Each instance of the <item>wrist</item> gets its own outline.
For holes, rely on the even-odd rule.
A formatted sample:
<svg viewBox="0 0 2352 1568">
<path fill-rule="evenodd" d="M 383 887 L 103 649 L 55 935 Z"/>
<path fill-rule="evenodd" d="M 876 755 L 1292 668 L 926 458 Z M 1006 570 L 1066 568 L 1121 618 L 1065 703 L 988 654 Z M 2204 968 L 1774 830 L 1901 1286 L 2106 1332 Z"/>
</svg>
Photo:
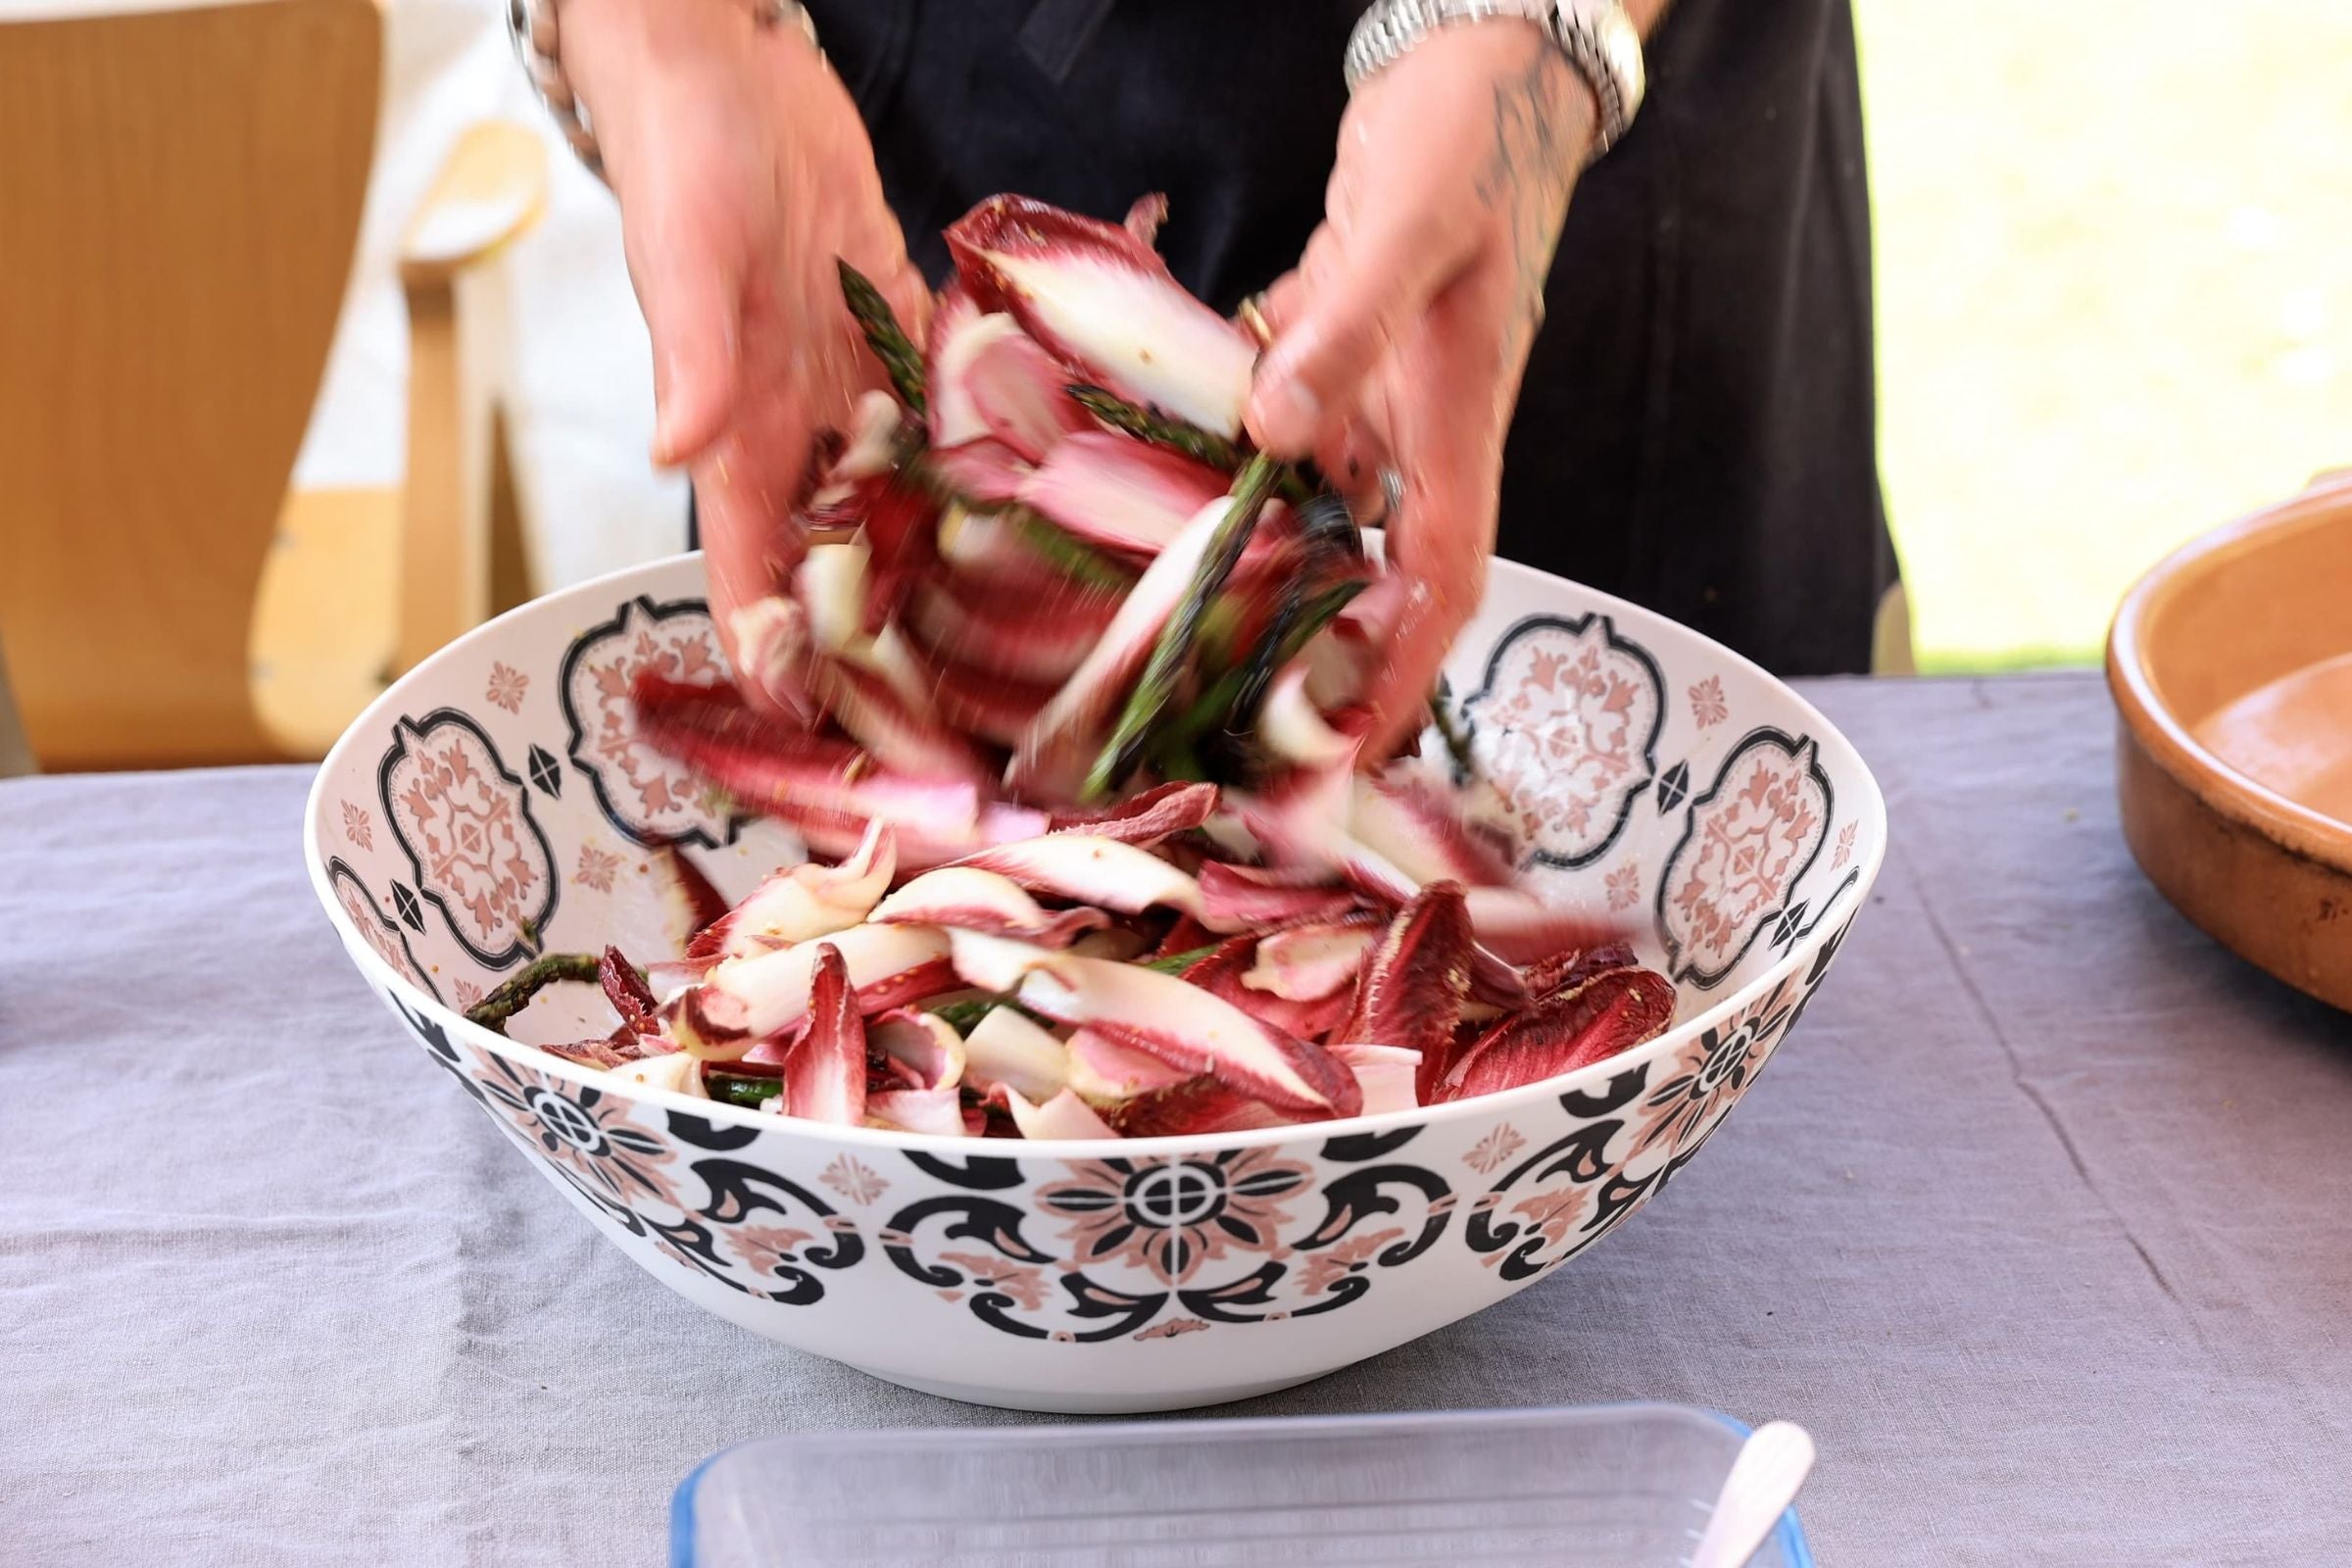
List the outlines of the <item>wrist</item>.
<svg viewBox="0 0 2352 1568">
<path fill-rule="evenodd" d="M 767 47 L 805 55 L 809 66 L 823 69 L 811 17 L 799 0 L 507 0 L 511 37 L 536 90 L 584 163 L 602 174 L 598 123 L 624 121 L 653 94 L 639 89 L 658 83 L 690 84 Z"/>
</svg>

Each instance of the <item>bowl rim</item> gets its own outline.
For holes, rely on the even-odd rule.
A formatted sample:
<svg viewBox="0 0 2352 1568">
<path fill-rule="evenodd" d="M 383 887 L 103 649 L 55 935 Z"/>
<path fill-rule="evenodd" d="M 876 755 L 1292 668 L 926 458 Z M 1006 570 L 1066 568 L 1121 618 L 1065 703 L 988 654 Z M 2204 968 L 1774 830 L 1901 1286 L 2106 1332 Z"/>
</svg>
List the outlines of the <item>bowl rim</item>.
<svg viewBox="0 0 2352 1568">
<path fill-rule="evenodd" d="M 2105 662 L 2107 682 L 2125 727 L 2159 767 L 2221 817 L 2254 831 L 2286 852 L 2338 870 L 2352 872 L 2352 825 L 2291 800 L 2230 764 L 2198 741 L 2164 698 L 2148 665 L 2150 622 L 2198 568 L 2209 568 L 2245 554 L 2282 533 L 2334 526 L 2352 528 L 2352 472 L 2322 475 L 2297 496 L 2241 516 L 2189 541 L 2163 558 L 2136 580 L 2120 605 L 2110 630 Z"/>
<path fill-rule="evenodd" d="M 1867 904 L 1886 854 L 1887 822 L 1884 793 L 1861 751 L 1788 683 L 1706 635 L 1614 595 L 1571 583 L 1616 622 L 1624 612 L 1694 639 L 1729 665 L 1751 671 L 1796 706 L 1813 739 L 1833 738 L 1851 755 L 1859 771 L 1862 819 L 1870 825 L 1868 848 L 1857 858 L 1851 910 L 1841 922 L 1822 921 L 1767 969 L 1649 1042 L 1573 1071 L 1494 1094 L 1403 1110 L 1220 1133 L 1040 1141 L 989 1140 L 806 1121 L 646 1084 L 626 1082 L 478 1025 L 395 971 L 354 927 L 333 887 L 328 858 L 315 837 L 331 778 L 361 736 L 376 734 L 385 716 L 408 704 L 393 701 L 409 679 L 429 670 L 485 631 L 529 613 L 545 613 L 545 599 L 609 593 L 653 571 L 699 560 L 701 552 L 687 552 L 621 567 L 513 608 L 435 652 L 377 696 L 349 725 L 318 765 L 306 798 L 300 826 L 302 853 L 315 894 L 352 959 L 375 985 L 470 1045 L 563 1082 L 723 1125 L 924 1155 L 971 1154 L 976 1143 L 1008 1143 L 1068 1161 L 1176 1155 L 1198 1151 L 1245 1151 L 1311 1140 L 1367 1137 L 1477 1118 L 1501 1119 L 1509 1109 L 1552 1102 L 1677 1052 L 1706 1030 L 1735 1015 L 1810 964 L 1823 947 L 1850 925 Z M 1497 557 L 1489 569 L 1536 585 L 1570 580 Z"/>
</svg>

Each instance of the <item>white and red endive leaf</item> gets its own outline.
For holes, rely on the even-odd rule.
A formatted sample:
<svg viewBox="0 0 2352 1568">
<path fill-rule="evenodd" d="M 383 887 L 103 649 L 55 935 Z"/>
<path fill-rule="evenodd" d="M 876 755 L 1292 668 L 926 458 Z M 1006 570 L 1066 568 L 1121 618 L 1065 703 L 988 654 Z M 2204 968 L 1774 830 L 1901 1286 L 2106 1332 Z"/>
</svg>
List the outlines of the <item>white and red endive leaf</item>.
<svg viewBox="0 0 2352 1568">
<path fill-rule="evenodd" d="M 1065 1047 L 1065 1068 L 1068 1087 L 1097 1105 L 1108 1106 L 1191 1081 L 1198 1075 L 1185 1068 L 1171 1065 L 1157 1056 L 1117 1045 L 1092 1030 L 1080 1029 L 1072 1034 Z"/>
<path fill-rule="evenodd" d="M 887 823 L 869 822 L 853 854 L 832 865 L 811 861 L 776 870 L 743 901 L 697 935 L 687 951 L 690 957 L 730 957 L 786 947 L 861 924 L 888 889 L 897 872 L 897 831 Z"/>
<path fill-rule="evenodd" d="M 1042 1103 L 1034 1103 L 1010 1085 L 1000 1085 L 997 1092 L 1024 1139 L 1038 1141 L 1115 1138 L 1119 1136 L 1085 1100 L 1064 1087 Z"/>
<path fill-rule="evenodd" d="M 1125 227 L 1082 217 L 1019 196 L 998 196 L 980 204 L 946 231 L 961 279 L 984 306 L 1010 310 L 1034 338 L 1099 382 L 1127 397 L 1232 438 L 1239 436 L 1258 347 L 1246 333 L 1183 290 L 1155 251 Z"/>
<path fill-rule="evenodd" d="M 923 662 L 931 705 L 944 723 L 978 739 L 1009 749 L 1050 699 L 1056 687 L 1051 682 L 1026 682 L 977 670 L 933 654 Z"/>
<path fill-rule="evenodd" d="M 876 767 L 872 756 L 856 745 L 807 732 L 753 712 L 730 688 L 680 684 L 641 675 L 632 686 L 635 733 L 655 750 L 674 759 L 750 808 L 829 812 L 858 818 L 858 830 L 837 853 L 848 854 L 867 818 L 913 825 L 931 834 L 954 836 L 973 832 L 980 819 L 979 789 L 967 778 L 916 776 Z"/>
<path fill-rule="evenodd" d="M 1596 977 L 1579 989 L 1499 1019 L 1462 1053 L 1445 1074 L 1434 1100 L 1451 1101 L 1494 1093 L 1566 1074 L 1618 1054 L 1661 1034 L 1671 1023 L 1675 1003 L 1674 987 L 1665 977 L 1646 969 L 1617 969 Z"/>
<path fill-rule="evenodd" d="M 659 1032 L 659 1001 L 620 950 L 609 944 L 598 958 L 598 978 L 608 1002 L 619 1018 L 623 1030 L 633 1036 Z"/>
<path fill-rule="evenodd" d="M 678 845 L 658 843 L 652 846 L 647 864 L 657 888 L 657 894 L 668 916 L 664 924 L 690 952 L 698 935 L 728 912 L 728 903 Z"/>
<path fill-rule="evenodd" d="M 1328 712 L 1362 701 L 1407 607 L 1407 584 L 1402 577 L 1391 574 L 1378 577 L 1347 606 L 1323 633 L 1308 643 L 1304 652 L 1309 667 L 1307 691 L 1313 703 Z"/>
<path fill-rule="evenodd" d="M 1169 202 L 1165 193 L 1153 192 L 1139 198 L 1132 204 L 1123 221 L 1123 226 L 1138 242 L 1147 247 L 1155 247 L 1156 235 L 1168 216 Z"/>
<path fill-rule="evenodd" d="M 926 460 L 935 473 L 963 501 L 982 508 L 1003 507 L 1013 503 L 1031 468 L 1029 464 L 1004 443 L 985 436 L 953 446 L 933 449 Z M 943 558 L 956 564 L 971 555 L 974 543 L 966 540 L 960 552 L 953 548 L 948 529 L 943 528 L 940 545 Z M 969 515 L 994 518 L 993 513 L 977 513 Z"/>
<path fill-rule="evenodd" d="M 1230 476 L 1167 449 L 1109 431 L 1089 430 L 1065 436 L 1022 483 L 1019 499 L 1077 538 L 1106 549 L 1137 556 L 1156 555 L 1202 509 L 1228 493 Z"/>
<path fill-rule="evenodd" d="M 1346 1019 L 1352 1004 L 1352 994 L 1343 989 L 1321 999 L 1295 1001 L 1247 986 L 1243 978 L 1253 963 L 1257 938 L 1246 934 L 1229 939 L 1212 954 L 1183 970 L 1183 980 L 1223 1000 L 1281 1034 L 1307 1041 L 1321 1041 Z"/>
<path fill-rule="evenodd" d="M 877 388 L 861 394 L 853 411 L 848 444 L 834 464 L 827 479 L 828 484 L 850 482 L 889 475 L 897 459 L 898 436 L 905 416 L 894 394 Z"/>
<path fill-rule="evenodd" d="M 971 1135 L 962 1114 L 960 1093 L 955 1089 L 904 1089 L 869 1093 L 865 1104 L 867 1124 L 911 1133 L 942 1137 L 959 1138 Z"/>
<path fill-rule="evenodd" d="M 831 717 L 886 768 L 903 775 L 976 781 L 986 777 L 990 766 L 970 741 L 943 724 L 934 714 L 911 708 L 900 693 L 880 677 L 828 656 L 816 655 L 809 662 L 809 686 Z"/>
<path fill-rule="evenodd" d="M 950 449 L 988 436 L 988 427 L 970 394 L 968 375 L 972 357 L 988 342 L 1006 333 L 1018 333 L 1018 324 L 1007 314 L 984 312 L 966 287 L 954 282 L 938 297 L 931 316 L 925 357 L 928 435 L 935 450 Z"/>
<path fill-rule="evenodd" d="M 1127 961 L 1143 956 L 1152 946 L 1150 938 L 1132 924 L 1115 923 L 1083 935 L 1070 945 L 1069 951 L 1088 956 Z"/>
<path fill-rule="evenodd" d="M 1318 871 L 1290 871 L 1236 865 L 1211 859 L 1201 866 L 1198 878 L 1204 912 L 1214 917 L 1222 929 L 1268 931 L 1339 920 L 1362 906 L 1354 890 L 1333 884 Z"/>
<path fill-rule="evenodd" d="M 1455 799 L 1439 791 L 1428 779 L 1407 767 L 1396 768 L 1377 778 L 1359 776 L 1353 783 L 1349 834 L 1418 882 L 1453 879 L 1467 887 L 1508 887 L 1513 879 L 1512 867 L 1495 854 L 1491 843 L 1471 832 Z"/>
<path fill-rule="evenodd" d="M 1359 718 L 1351 724 L 1357 733 L 1347 734 L 1327 719 L 1306 694 L 1307 666 L 1303 659 L 1295 659 L 1277 673 L 1267 689 L 1256 717 L 1256 735 L 1268 751 L 1282 760 L 1309 768 L 1327 767 L 1352 757 L 1360 749 L 1363 725 Z"/>
<path fill-rule="evenodd" d="M 1205 917 L 1199 884 L 1192 876 L 1149 851 L 1113 838 L 1071 830 L 987 850 L 964 858 L 959 864 L 996 872 L 1027 890 L 1131 915 L 1155 906 L 1186 912 L 1215 928 Z"/>
<path fill-rule="evenodd" d="M 1351 1015 L 1342 1027 L 1341 1037 L 1350 1043 L 1398 1047 L 1422 1053 L 1427 1059 L 1446 1052 L 1470 989 L 1474 946 L 1462 887 L 1450 881 L 1434 883 L 1420 892 L 1389 921 L 1378 946 L 1367 956 Z"/>
<path fill-rule="evenodd" d="M 1032 339 L 1016 330 L 982 341 L 971 357 L 966 373 L 969 399 L 989 433 L 1030 463 L 1045 462 L 1067 436 L 1096 428 L 1092 417 L 1067 390 L 1069 375 L 1053 356 Z"/>
<path fill-rule="evenodd" d="M 1107 925 L 1107 917 L 1099 909 L 1082 906 L 1059 910 L 1045 910 L 1018 882 L 997 872 L 968 865 L 953 865 L 922 873 L 884 899 L 870 916 L 876 923 L 916 923 L 1024 941 L 1054 949 L 1066 948 L 1083 933 Z"/>
<path fill-rule="evenodd" d="M 1587 948 L 1570 949 L 1525 967 L 1523 973 L 1529 995 L 1539 1002 L 1575 989 L 1610 970 L 1639 967 L 1639 959 L 1631 945 L 1617 940 Z"/>
<path fill-rule="evenodd" d="M 987 1011 L 964 1038 L 966 1080 L 982 1090 L 1001 1084 L 1018 1092 L 1034 1102 L 1042 1102 L 1062 1091 L 1070 1083 L 1070 1057 L 1066 1045 L 1015 1007 L 1002 1004 Z"/>
<path fill-rule="evenodd" d="M 794 591 L 804 615 L 812 648 L 837 655 L 848 652 L 864 635 L 866 579 L 872 550 L 861 538 L 845 542 L 811 545 L 805 554 L 794 575 Z"/>
<path fill-rule="evenodd" d="M 1469 915 L 1478 943 L 1511 963 L 1536 964 L 1572 949 L 1588 949 L 1625 940 L 1625 925 L 1586 909 L 1550 906 L 1531 892 L 1517 887 L 1471 887 L 1467 896 Z"/>
<path fill-rule="evenodd" d="M 648 1055 L 614 1064 L 607 1069 L 615 1080 L 635 1087 L 663 1089 L 695 1098 L 709 1098 L 702 1077 L 702 1062 L 685 1053 L 673 1052 Z"/>
<path fill-rule="evenodd" d="M 1049 812 L 1053 834 L 1070 833 L 1106 838 L 1146 849 L 1175 835 L 1203 826 L 1215 812 L 1219 794 L 1215 785 L 1202 782 L 1166 782 L 1112 806 L 1102 808 L 1053 808 Z"/>
<path fill-rule="evenodd" d="M 868 1018 L 865 1035 L 870 1048 L 901 1072 L 908 1087 L 925 1090 L 956 1089 L 964 1080 L 967 1058 L 965 1043 L 951 1024 L 936 1014 L 899 1006 Z"/>
<path fill-rule="evenodd" d="M 1029 595 L 1068 592 L 1067 575 L 1042 550 L 1035 538 L 1012 516 L 1003 512 L 951 507 L 943 514 L 937 533 L 937 553 L 951 574 L 968 590 Z"/>
<path fill-rule="evenodd" d="M 1352 985 L 1363 965 L 1364 956 L 1381 934 L 1375 917 L 1368 916 L 1296 926 L 1268 934 L 1257 942 L 1252 965 L 1241 975 L 1244 986 L 1294 1002 L 1318 1001 Z"/>
<path fill-rule="evenodd" d="M 1018 995 L 1024 1005 L 1062 1022 L 1091 1029 L 1112 1043 L 1154 1055 L 1172 1065 L 1207 1074 L 1279 1109 L 1309 1115 L 1353 1115 L 1361 1101 L 1353 1080 L 1319 1047 L 1274 1029 L 1228 1002 L 1182 979 L 1140 966 L 1055 954 L 1024 975 Z"/>
<path fill-rule="evenodd" d="M 1119 613 L 1119 602 L 1113 595 L 1065 580 L 1042 593 L 1013 597 L 952 579 L 921 584 L 911 596 L 907 610 L 909 630 L 940 659 L 982 672 L 1028 683 L 1062 682 L 1079 669 Z"/>
<path fill-rule="evenodd" d="M 1330 1048 L 1334 1056 L 1354 1075 L 1363 1097 L 1362 1114 L 1373 1115 L 1414 1109 L 1422 1102 L 1418 1087 L 1423 1056 L 1419 1052 L 1397 1047 L 1341 1043 Z"/>
<path fill-rule="evenodd" d="M 948 957 L 938 957 L 856 987 L 855 1002 L 859 1014 L 868 1019 L 925 1002 L 958 986 L 955 968 Z M 759 1041 L 740 1060 L 745 1067 L 783 1066 L 797 1048 L 806 1021 Z"/>
<path fill-rule="evenodd" d="M 1008 779 L 1017 785 L 1042 769 L 1057 749 L 1072 738 L 1093 736 L 1148 660 L 1164 623 L 1189 591 L 1198 567 L 1228 507 L 1222 497 L 1204 507 L 1154 559 L 1119 604 L 1117 612 L 1023 739 Z"/>
<path fill-rule="evenodd" d="M 815 723 L 818 716 L 815 701 L 806 688 L 804 669 L 810 643 L 806 616 L 796 599 L 778 594 L 757 600 L 736 610 L 729 620 L 736 646 L 740 680 L 761 691 L 805 726 Z"/>
<path fill-rule="evenodd" d="M 1171 1086 L 1141 1095 L 1105 1109 L 1105 1115 L 1123 1138 L 1198 1136 L 1254 1130 L 1291 1124 L 1295 1119 L 1211 1077 L 1196 1075 Z"/>
<path fill-rule="evenodd" d="M 859 990 L 917 970 L 950 955 L 947 937 L 929 927 L 865 924 L 779 951 L 729 959 L 713 967 L 703 983 L 686 991 L 664 1011 L 670 1034 L 686 1049 L 708 1059 L 740 1059 L 761 1039 L 797 1029 L 807 1017 L 811 977 L 819 947 L 833 947 L 846 965 L 849 986 Z"/>
<path fill-rule="evenodd" d="M 714 955 L 710 956 L 690 956 L 682 959 L 657 961 L 646 965 L 644 973 L 649 990 L 664 1007 L 687 987 L 701 982 L 718 959 Z"/>
<path fill-rule="evenodd" d="M 1030 971 L 1055 956 L 1053 951 L 1037 945 L 966 929 L 948 929 L 943 933 L 949 942 L 952 960 L 959 980 L 983 992 L 1008 996 L 1016 993 Z"/>
<path fill-rule="evenodd" d="M 806 1003 L 808 1029 L 786 1067 L 785 1109 L 790 1116 L 841 1125 L 858 1125 L 864 1119 L 866 1089 L 866 1033 L 856 1004 L 849 968 L 841 952 L 830 942 L 816 943 Z"/>
</svg>

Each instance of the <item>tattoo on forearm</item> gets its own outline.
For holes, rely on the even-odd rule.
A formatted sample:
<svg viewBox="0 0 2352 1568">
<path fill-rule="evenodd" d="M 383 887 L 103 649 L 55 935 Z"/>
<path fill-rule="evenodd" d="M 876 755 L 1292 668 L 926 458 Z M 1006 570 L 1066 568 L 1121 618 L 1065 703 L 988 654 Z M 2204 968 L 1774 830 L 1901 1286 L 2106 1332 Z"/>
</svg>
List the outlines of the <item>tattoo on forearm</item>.
<svg viewBox="0 0 2352 1568">
<path fill-rule="evenodd" d="M 1570 192 L 1580 171 L 1582 148 L 1574 134 L 1576 81 L 1573 70 L 1553 49 L 1544 48 L 1524 73 L 1496 86 L 1494 96 L 1494 145 L 1476 188 L 1485 206 L 1507 214 L 1519 301 L 1506 346 L 1514 360 L 1523 353 L 1543 316 L 1544 288 Z"/>
</svg>

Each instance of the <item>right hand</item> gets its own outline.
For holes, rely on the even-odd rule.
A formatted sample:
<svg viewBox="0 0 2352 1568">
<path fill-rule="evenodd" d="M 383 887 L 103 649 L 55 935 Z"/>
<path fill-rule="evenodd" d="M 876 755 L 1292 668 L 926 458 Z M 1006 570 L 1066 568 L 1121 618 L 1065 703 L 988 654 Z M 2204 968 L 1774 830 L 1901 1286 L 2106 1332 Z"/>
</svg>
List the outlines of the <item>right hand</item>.
<svg viewBox="0 0 2352 1568">
<path fill-rule="evenodd" d="M 790 513 L 805 488 L 815 431 L 848 427 L 857 393 L 887 382 L 842 304 L 836 262 L 845 259 L 878 285 L 919 343 L 930 299 L 882 192 L 871 144 L 848 91 L 797 27 L 760 27 L 742 0 L 567 0 L 563 14 L 564 69 L 589 115 L 622 217 L 627 265 L 652 336 L 658 419 L 652 456 L 661 465 L 688 465 L 696 489 L 713 613 L 731 659 L 736 655 L 732 612 L 786 586 L 798 556 Z"/>
</svg>

